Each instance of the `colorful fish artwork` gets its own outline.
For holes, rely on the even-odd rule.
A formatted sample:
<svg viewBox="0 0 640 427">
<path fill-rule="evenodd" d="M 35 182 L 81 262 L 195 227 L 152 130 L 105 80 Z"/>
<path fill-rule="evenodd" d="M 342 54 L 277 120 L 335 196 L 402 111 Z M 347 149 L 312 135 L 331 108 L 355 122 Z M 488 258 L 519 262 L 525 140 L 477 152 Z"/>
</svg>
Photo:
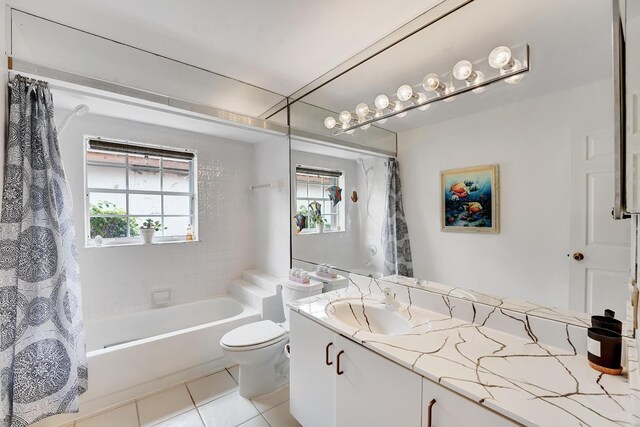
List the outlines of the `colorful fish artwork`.
<svg viewBox="0 0 640 427">
<path fill-rule="evenodd" d="M 329 193 L 329 197 L 332 203 L 332 206 L 336 206 L 342 199 L 342 198 L 341 194 L 342 190 L 340 187 L 336 186 L 331 186 L 325 190 Z"/>
<path fill-rule="evenodd" d="M 300 234 L 303 229 L 307 228 L 306 223 L 306 216 L 300 213 L 298 213 L 294 218 L 296 224 L 296 228 L 297 234 Z"/>
<path fill-rule="evenodd" d="M 495 233 L 499 232 L 498 189 L 498 165 L 490 165 L 445 171 L 441 172 L 442 209 L 441 216 L 441 227 L 443 231 L 455 231 Z"/>
</svg>

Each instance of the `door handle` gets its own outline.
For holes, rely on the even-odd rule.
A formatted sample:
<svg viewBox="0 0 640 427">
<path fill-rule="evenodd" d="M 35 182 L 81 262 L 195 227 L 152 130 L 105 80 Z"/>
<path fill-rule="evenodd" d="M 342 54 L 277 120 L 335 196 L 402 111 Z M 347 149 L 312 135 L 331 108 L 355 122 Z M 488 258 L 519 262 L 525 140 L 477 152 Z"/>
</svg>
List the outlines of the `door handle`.
<svg viewBox="0 0 640 427">
<path fill-rule="evenodd" d="M 584 255 L 580 252 L 577 252 L 573 254 L 573 259 L 577 261 L 582 261 L 584 259 Z"/>
<path fill-rule="evenodd" d="M 341 355 L 345 352 L 342 350 L 337 354 L 337 364 L 336 371 L 337 375 L 342 375 L 344 372 L 341 370 L 340 365 L 340 359 Z"/>
<path fill-rule="evenodd" d="M 333 344 L 333 342 L 329 342 L 331 343 L 328 343 L 325 349 L 325 364 L 328 366 L 332 365 L 333 363 L 329 358 L 329 349 Z"/>
<path fill-rule="evenodd" d="M 432 411 L 433 407 L 436 402 L 436 399 L 432 399 L 429 403 L 428 406 L 427 423 L 427 427 L 432 427 Z"/>
</svg>

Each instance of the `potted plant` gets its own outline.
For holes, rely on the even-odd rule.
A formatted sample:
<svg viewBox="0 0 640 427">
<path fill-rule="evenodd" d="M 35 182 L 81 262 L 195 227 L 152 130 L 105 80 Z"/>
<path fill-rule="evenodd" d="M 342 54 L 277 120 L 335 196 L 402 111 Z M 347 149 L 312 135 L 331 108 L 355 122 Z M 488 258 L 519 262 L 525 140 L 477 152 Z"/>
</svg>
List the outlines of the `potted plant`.
<svg viewBox="0 0 640 427">
<path fill-rule="evenodd" d="M 325 222 L 326 220 L 320 215 L 315 218 L 316 230 L 319 233 L 323 233 L 324 229 Z"/>
<path fill-rule="evenodd" d="M 140 228 L 140 233 L 142 237 L 145 244 L 150 244 L 153 242 L 153 238 L 156 231 L 158 231 L 162 228 L 162 224 L 158 221 L 154 221 L 149 218 L 145 220 Z"/>
</svg>

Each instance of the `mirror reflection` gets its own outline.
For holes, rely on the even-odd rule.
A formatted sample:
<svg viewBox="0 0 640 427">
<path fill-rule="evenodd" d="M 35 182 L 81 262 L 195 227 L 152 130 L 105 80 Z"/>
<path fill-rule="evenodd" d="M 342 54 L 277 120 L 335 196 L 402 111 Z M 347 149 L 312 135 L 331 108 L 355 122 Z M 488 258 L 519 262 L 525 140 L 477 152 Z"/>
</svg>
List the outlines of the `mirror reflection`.
<svg viewBox="0 0 640 427">
<path fill-rule="evenodd" d="M 434 102 L 424 111 L 416 108 L 373 125 L 396 134 L 401 193 L 390 185 L 387 176 L 391 159 L 337 148 L 331 144 L 292 140 L 291 150 L 293 216 L 309 214 L 309 203 L 317 201 L 327 225 L 321 234 L 313 221 L 292 230 L 293 261 L 317 264 L 327 263 L 346 271 L 385 275 L 385 252 L 410 259 L 411 270 L 396 262 L 398 274 L 457 288 L 592 313 L 610 308 L 623 315 L 628 297 L 631 251 L 631 219 L 614 220 L 614 122 L 612 84 L 611 3 L 595 2 L 586 7 L 579 1 L 548 2 L 541 8 L 538 1 L 485 0 L 473 2 L 308 95 L 303 101 L 323 109 L 339 122 L 342 110 L 356 115 L 356 106 L 362 103 L 375 110 L 375 98 L 384 93 L 393 104 L 401 96 L 414 103 L 429 95 L 427 86 L 416 84 L 434 72 L 445 86 L 456 78 L 451 71 L 459 61 L 486 61 L 495 47 L 530 45 L 530 69 L 516 81 L 499 81 L 481 90 Z M 408 242 L 401 237 L 385 247 L 384 223 L 389 195 L 402 198 L 398 205 L 406 219 Z M 300 165 L 342 173 L 336 178 L 300 174 Z M 331 185 L 342 188 L 342 200 L 335 208 L 329 198 Z M 369 130 L 356 127 L 352 138 L 361 138 Z M 315 133 L 323 124 L 324 117 L 313 117 Z M 304 128 L 305 119 L 299 118 L 291 125 Z M 321 139 L 333 137 L 333 130 L 325 129 Z M 410 97 L 403 85 L 409 85 L 416 100 Z M 508 64 L 508 57 L 488 60 Z M 359 195 L 356 203 L 350 199 L 354 190 Z M 347 133 L 339 137 L 349 142 Z M 480 232 L 493 227 L 493 233 Z"/>
</svg>

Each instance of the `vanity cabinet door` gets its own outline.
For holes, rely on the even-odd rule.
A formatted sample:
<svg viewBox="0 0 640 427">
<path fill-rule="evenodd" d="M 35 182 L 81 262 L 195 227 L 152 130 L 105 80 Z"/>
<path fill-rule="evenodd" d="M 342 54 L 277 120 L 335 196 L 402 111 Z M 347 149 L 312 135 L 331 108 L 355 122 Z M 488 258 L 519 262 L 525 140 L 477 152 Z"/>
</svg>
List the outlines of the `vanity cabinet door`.
<svg viewBox="0 0 640 427">
<path fill-rule="evenodd" d="M 336 382 L 335 358 L 338 350 L 335 333 L 298 313 L 291 310 L 290 321 L 290 342 L 291 348 L 290 371 L 290 412 L 304 427 L 331 427 L 336 426 L 335 392 Z M 331 365 L 327 365 L 327 356 Z"/>
<path fill-rule="evenodd" d="M 520 425 L 488 409 L 483 407 L 475 402 L 445 388 L 427 379 L 423 379 L 422 427 L 458 427 L 481 426 L 494 427 L 513 426 Z M 431 420 L 429 417 L 429 407 L 433 399 L 435 401 L 431 406 Z"/>
<path fill-rule="evenodd" d="M 393 426 L 412 427 L 420 427 L 421 413 L 421 377 L 409 370 L 343 337 L 338 337 L 338 349 L 343 352 L 336 361 L 336 370 L 338 359 L 340 371 L 336 371 L 336 418 L 338 427 L 389 427 Z"/>
</svg>

